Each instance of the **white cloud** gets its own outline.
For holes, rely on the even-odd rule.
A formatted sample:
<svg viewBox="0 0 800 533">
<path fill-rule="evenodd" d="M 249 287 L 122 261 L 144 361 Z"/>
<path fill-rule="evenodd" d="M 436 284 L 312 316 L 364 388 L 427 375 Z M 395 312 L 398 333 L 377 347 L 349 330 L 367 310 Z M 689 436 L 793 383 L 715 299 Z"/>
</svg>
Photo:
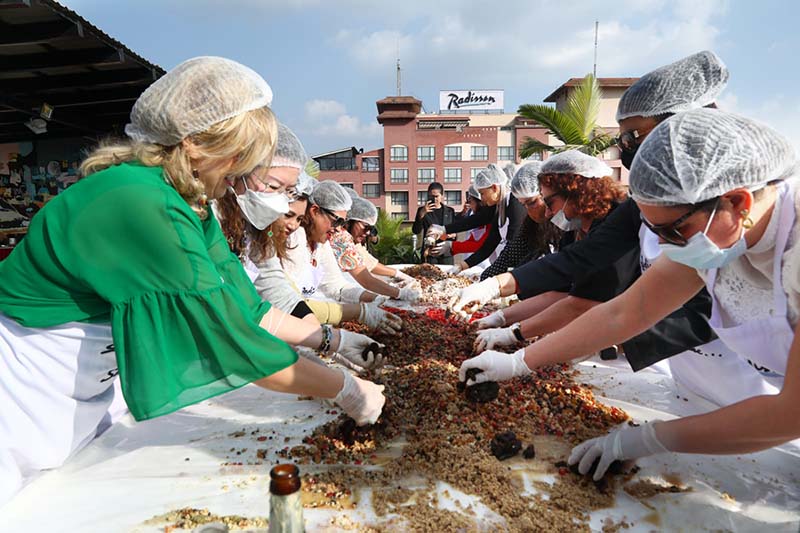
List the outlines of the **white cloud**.
<svg viewBox="0 0 800 533">
<path fill-rule="evenodd" d="M 409 0 L 403 3 L 406 10 L 419 10 L 427 15 L 404 30 L 351 28 L 340 31 L 333 40 L 333 44 L 342 48 L 365 76 L 383 77 L 394 62 L 399 42 L 401 60 L 409 78 L 423 82 L 428 79 L 480 80 L 485 86 L 508 86 L 530 82 L 535 77 L 550 79 L 553 86 L 564 79 L 591 71 L 594 52 L 594 19 L 599 17 L 598 73 L 602 76 L 636 75 L 694 52 L 713 47 L 720 33 L 715 24 L 716 18 L 727 10 L 725 0 L 702 1 L 684 0 L 677 2 L 630 0 L 615 4 L 613 11 L 588 1 L 568 3 L 548 0 L 538 2 L 518 1 L 503 3 L 501 9 L 486 9 L 486 3 L 469 1 L 424 3 Z"/>
<path fill-rule="evenodd" d="M 718 104 L 721 109 L 743 115 L 764 122 L 788 138 L 795 147 L 796 152 L 800 155 L 800 132 L 796 126 L 800 121 L 800 97 L 795 96 L 789 98 L 781 92 L 770 95 L 765 95 L 757 102 L 745 102 L 732 92 L 725 92 L 719 99 Z"/>
<path fill-rule="evenodd" d="M 365 123 L 359 118 L 347 113 L 346 107 L 340 102 L 333 100 L 315 100 L 306 101 L 303 127 L 297 128 L 304 138 L 309 136 L 314 137 L 313 144 L 317 146 L 325 146 L 327 150 L 350 146 L 362 147 L 369 150 L 382 146 L 382 127 L 375 122 Z"/>
<path fill-rule="evenodd" d="M 344 114 L 346 110 L 345 106 L 340 102 L 333 100 L 322 100 L 317 99 L 306 102 L 305 109 L 307 116 L 324 117 L 336 116 Z"/>
</svg>

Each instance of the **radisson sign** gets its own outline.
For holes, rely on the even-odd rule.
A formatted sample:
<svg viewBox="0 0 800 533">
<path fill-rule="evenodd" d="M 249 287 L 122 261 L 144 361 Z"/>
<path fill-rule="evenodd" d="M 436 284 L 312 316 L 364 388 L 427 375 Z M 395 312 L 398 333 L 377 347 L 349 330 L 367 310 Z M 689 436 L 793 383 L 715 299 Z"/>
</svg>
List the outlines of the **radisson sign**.
<svg viewBox="0 0 800 533">
<path fill-rule="evenodd" d="M 502 112 L 504 109 L 504 91 L 500 90 L 452 90 L 450 91 L 440 91 L 439 100 L 440 103 L 439 107 L 440 111 L 460 112 L 483 111 L 498 111 Z"/>
</svg>

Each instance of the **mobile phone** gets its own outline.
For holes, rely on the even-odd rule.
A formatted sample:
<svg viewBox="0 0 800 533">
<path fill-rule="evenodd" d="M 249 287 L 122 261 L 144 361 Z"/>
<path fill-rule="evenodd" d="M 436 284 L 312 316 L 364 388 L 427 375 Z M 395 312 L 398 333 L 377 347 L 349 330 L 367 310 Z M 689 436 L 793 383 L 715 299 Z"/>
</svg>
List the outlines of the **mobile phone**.
<svg viewBox="0 0 800 533">
<path fill-rule="evenodd" d="M 427 203 L 434 203 L 435 205 L 435 197 L 431 195 L 428 195 L 427 198 Z"/>
</svg>

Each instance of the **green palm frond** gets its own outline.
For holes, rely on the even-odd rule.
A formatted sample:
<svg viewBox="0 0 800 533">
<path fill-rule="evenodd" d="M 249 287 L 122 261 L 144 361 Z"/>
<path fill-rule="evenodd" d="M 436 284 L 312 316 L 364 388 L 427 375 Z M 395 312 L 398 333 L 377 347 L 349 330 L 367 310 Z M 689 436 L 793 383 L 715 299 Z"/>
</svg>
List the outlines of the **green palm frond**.
<svg viewBox="0 0 800 533">
<path fill-rule="evenodd" d="M 600 109 L 601 97 L 601 91 L 597 82 L 592 74 L 587 74 L 580 85 L 575 88 L 569 95 L 563 114 L 574 124 L 581 134 L 584 139 L 590 139 L 596 124 Z"/>
<path fill-rule="evenodd" d="M 603 132 L 597 134 L 586 146 L 587 150 L 585 151 L 590 155 L 597 156 L 612 146 L 616 144 L 615 138 L 607 133 Z"/>
<path fill-rule="evenodd" d="M 520 147 L 520 157 L 524 159 L 529 157 L 535 153 L 549 151 L 547 152 L 552 152 L 556 150 L 556 148 L 530 137 L 526 137 Z"/>
<path fill-rule="evenodd" d="M 518 108 L 518 113 L 526 118 L 536 121 L 546 127 L 551 133 L 565 144 L 585 144 L 588 140 L 582 133 L 578 126 L 564 114 L 552 107 L 538 104 L 523 104 Z"/>
</svg>

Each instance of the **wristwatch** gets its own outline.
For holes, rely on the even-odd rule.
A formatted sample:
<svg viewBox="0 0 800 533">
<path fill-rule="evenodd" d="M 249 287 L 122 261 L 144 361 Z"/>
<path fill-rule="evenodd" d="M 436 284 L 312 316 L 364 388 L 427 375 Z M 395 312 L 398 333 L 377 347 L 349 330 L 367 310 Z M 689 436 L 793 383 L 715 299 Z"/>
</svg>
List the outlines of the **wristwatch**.
<svg viewBox="0 0 800 533">
<path fill-rule="evenodd" d="M 520 323 L 516 323 L 511 326 L 512 330 L 512 332 L 517 340 L 521 342 L 525 342 L 526 340 L 524 336 L 522 335 L 521 331 L 521 327 Z"/>
</svg>

